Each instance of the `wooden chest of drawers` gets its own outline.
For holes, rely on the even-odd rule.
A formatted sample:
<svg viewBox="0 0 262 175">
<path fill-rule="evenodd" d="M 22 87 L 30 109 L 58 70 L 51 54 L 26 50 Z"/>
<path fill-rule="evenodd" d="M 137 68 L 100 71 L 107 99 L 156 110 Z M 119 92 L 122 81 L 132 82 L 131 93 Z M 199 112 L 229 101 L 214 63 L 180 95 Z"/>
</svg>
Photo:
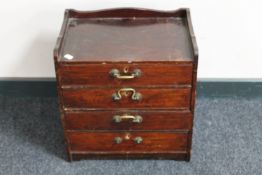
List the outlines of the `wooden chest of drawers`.
<svg viewBox="0 0 262 175">
<path fill-rule="evenodd" d="M 100 11 L 82 12 L 71 10 L 66 10 L 63 25 L 54 52 L 54 57 L 60 106 L 61 120 L 64 128 L 69 160 L 78 160 L 84 158 L 150 158 L 184 160 L 190 161 L 196 84 L 196 80 L 198 53 L 195 39 L 192 28 L 189 9 L 181 9 L 174 11 L 157 11 L 141 9 L 113 9 Z"/>
</svg>

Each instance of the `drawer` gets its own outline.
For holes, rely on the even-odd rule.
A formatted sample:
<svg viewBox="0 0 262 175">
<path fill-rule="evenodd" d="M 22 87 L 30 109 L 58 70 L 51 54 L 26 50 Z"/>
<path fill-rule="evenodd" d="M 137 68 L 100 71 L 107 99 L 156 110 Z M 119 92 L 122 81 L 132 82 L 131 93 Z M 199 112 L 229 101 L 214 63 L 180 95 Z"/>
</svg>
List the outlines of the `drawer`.
<svg viewBox="0 0 262 175">
<path fill-rule="evenodd" d="M 136 110 L 132 111 L 103 111 L 69 112 L 64 113 L 64 125 L 66 130 L 191 130 L 192 124 L 192 115 L 190 112 L 168 111 L 141 111 Z"/>
<path fill-rule="evenodd" d="M 104 152 L 102 151 L 111 152 L 144 152 L 142 151 L 150 152 L 154 152 L 163 151 L 161 152 L 170 151 L 186 151 L 187 147 L 188 133 L 160 132 L 67 132 L 67 136 L 69 140 L 70 149 L 75 152 L 78 151 L 83 151 Z"/>
<path fill-rule="evenodd" d="M 130 85 L 133 86 L 158 85 L 166 85 L 187 84 L 191 85 L 192 77 L 192 63 L 184 64 L 167 63 L 137 64 L 104 64 L 81 64 L 73 65 L 75 64 L 66 65 L 60 64 L 58 71 L 60 77 L 60 81 L 62 85 L 75 85 L 98 86 L 105 86 L 103 85 L 112 86 Z"/>
<path fill-rule="evenodd" d="M 133 108 L 147 108 L 154 109 L 152 108 L 163 109 L 188 109 L 190 102 L 190 96 L 191 88 L 129 88 L 89 88 L 87 89 L 63 89 L 62 93 L 63 95 L 63 104 L 66 109 L 71 108 Z"/>
</svg>

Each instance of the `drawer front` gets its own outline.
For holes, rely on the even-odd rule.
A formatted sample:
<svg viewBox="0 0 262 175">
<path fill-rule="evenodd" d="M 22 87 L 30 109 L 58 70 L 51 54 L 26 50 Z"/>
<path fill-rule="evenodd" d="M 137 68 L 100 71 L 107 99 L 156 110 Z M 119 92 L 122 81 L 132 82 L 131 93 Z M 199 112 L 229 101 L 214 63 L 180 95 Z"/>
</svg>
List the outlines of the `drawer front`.
<svg viewBox="0 0 262 175">
<path fill-rule="evenodd" d="M 69 140 L 70 148 L 73 151 L 93 151 L 104 152 L 102 151 L 109 152 L 138 152 L 145 151 L 152 152 L 163 151 L 161 152 L 168 151 L 186 151 L 187 146 L 188 134 L 184 133 L 164 132 L 67 132 L 67 136 Z"/>
<path fill-rule="evenodd" d="M 161 109 L 159 108 L 168 109 L 175 109 L 173 108 L 185 109 L 189 108 L 190 96 L 191 88 L 176 88 L 178 89 L 170 88 L 161 88 L 157 89 L 151 88 L 152 89 L 142 88 L 126 88 L 128 89 L 111 88 L 103 89 L 93 88 L 91 89 L 63 89 L 63 103 L 65 108 L 147 108 L 151 109 L 154 108 Z"/>
<path fill-rule="evenodd" d="M 103 85 L 114 86 L 129 85 L 134 86 L 157 85 L 166 85 L 187 84 L 191 84 L 192 78 L 192 64 L 176 64 L 172 63 L 168 64 L 160 63 L 156 63 L 152 64 L 100 64 L 66 65 L 59 65 L 58 71 L 60 79 L 62 85 L 76 85 L 99 86 L 105 86 Z"/>
<path fill-rule="evenodd" d="M 191 130 L 192 124 L 192 115 L 190 112 L 160 111 L 150 112 L 152 111 L 87 111 L 85 112 L 75 112 L 65 113 L 64 120 L 64 125 L 66 130 Z"/>
</svg>

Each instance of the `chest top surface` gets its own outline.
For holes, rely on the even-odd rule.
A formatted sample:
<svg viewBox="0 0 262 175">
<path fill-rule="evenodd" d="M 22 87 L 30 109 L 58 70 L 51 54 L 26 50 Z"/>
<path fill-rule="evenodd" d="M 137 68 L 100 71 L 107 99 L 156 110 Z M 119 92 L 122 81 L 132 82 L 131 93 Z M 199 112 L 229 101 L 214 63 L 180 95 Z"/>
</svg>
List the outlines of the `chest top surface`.
<svg viewBox="0 0 262 175">
<path fill-rule="evenodd" d="M 192 43 L 186 16 L 175 15 L 177 16 L 164 16 L 158 15 L 151 16 L 122 15 L 118 16 L 100 16 L 84 17 L 74 16 L 68 17 L 65 27 L 58 60 L 60 62 L 125 62 L 156 61 L 182 61 L 189 62 L 193 60 L 194 56 Z"/>
</svg>

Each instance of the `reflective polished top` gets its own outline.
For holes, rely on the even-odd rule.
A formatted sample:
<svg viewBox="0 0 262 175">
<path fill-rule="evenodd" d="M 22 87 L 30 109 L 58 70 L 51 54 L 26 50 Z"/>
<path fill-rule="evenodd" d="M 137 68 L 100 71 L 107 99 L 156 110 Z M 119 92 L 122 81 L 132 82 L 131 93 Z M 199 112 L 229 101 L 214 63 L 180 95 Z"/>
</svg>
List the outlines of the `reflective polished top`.
<svg viewBox="0 0 262 175">
<path fill-rule="evenodd" d="M 83 61 L 122 62 L 157 61 L 192 61 L 193 57 L 193 51 L 187 24 L 185 18 L 179 17 L 142 17 L 114 18 L 69 18 L 60 54 L 60 58 L 59 61 Z"/>
</svg>

